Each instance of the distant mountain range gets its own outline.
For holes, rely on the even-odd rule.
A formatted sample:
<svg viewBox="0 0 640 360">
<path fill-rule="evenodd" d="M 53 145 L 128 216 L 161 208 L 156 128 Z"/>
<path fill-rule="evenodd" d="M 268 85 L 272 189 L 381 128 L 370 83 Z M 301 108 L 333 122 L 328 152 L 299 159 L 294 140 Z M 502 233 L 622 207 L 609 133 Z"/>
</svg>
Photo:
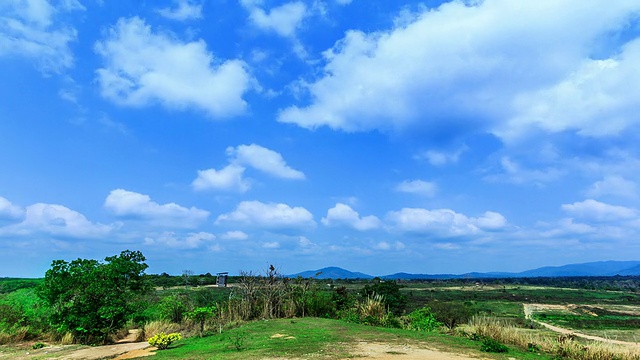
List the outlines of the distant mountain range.
<svg viewBox="0 0 640 360">
<path fill-rule="evenodd" d="M 467 278 L 471 279 L 476 278 L 512 278 L 535 277 L 563 277 L 586 276 L 613 276 L 617 275 L 626 276 L 640 276 L 640 261 L 602 261 L 551 267 L 543 267 L 516 273 L 502 272 L 496 272 L 482 273 L 474 272 L 462 274 L 420 274 L 400 273 L 378 276 L 384 279 L 450 279 Z M 311 271 L 306 271 L 288 276 L 292 277 L 296 277 L 300 276 L 305 278 L 314 277 L 321 279 L 372 279 L 374 276 L 358 272 L 353 272 L 337 267 L 327 267 L 322 269 Z"/>
</svg>

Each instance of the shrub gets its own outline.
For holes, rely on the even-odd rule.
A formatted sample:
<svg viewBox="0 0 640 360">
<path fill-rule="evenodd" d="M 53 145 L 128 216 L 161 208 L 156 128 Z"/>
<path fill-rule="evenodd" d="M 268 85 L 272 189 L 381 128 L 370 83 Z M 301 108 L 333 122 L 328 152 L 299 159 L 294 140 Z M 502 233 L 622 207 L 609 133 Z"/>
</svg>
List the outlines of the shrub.
<svg viewBox="0 0 640 360">
<path fill-rule="evenodd" d="M 187 310 L 187 304 L 188 300 L 185 295 L 179 294 L 172 294 L 161 299 L 159 303 L 160 314 L 162 318 L 170 321 L 176 323 L 181 323 L 183 319 L 184 315 Z"/>
<path fill-rule="evenodd" d="M 401 286 L 394 281 L 382 281 L 374 279 L 373 284 L 365 286 L 362 290 L 364 296 L 369 297 L 377 295 L 381 296 L 385 308 L 397 316 L 402 315 L 407 305 L 407 297 L 400 292 Z"/>
<path fill-rule="evenodd" d="M 171 334 L 160 333 L 150 338 L 148 341 L 149 344 L 156 347 L 161 350 L 167 349 L 172 343 L 183 338 L 180 333 L 169 333 Z"/>
<path fill-rule="evenodd" d="M 490 338 L 485 338 L 482 342 L 482 344 L 480 350 L 484 352 L 499 353 L 504 353 L 508 352 L 508 348 L 504 345 L 497 341 Z"/>
<path fill-rule="evenodd" d="M 409 322 L 404 327 L 411 330 L 426 331 L 431 331 L 435 330 L 443 325 L 437 320 L 429 307 L 424 307 L 414 311 L 408 315 Z"/>
</svg>

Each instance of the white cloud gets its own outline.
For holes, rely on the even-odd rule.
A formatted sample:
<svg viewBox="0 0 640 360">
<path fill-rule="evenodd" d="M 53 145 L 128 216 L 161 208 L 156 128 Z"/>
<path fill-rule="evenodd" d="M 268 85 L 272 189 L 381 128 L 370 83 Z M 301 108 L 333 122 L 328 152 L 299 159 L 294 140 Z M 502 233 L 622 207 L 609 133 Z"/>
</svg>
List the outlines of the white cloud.
<svg viewBox="0 0 640 360">
<path fill-rule="evenodd" d="M 60 20 L 57 15 L 61 13 L 85 9 L 76 1 L 64 1 L 56 7 L 46 0 L 3 0 L 0 4 L 0 41 L 0 56 L 10 56 L 14 55 L 28 58 L 34 61 L 39 69 L 45 72 L 60 72 L 73 66 L 74 57 L 69 45 L 77 39 L 77 30 Z"/>
<path fill-rule="evenodd" d="M 431 165 L 436 166 L 443 166 L 449 164 L 454 164 L 458 162 L 460 157 L 464 152 L 468 150 L 468 146 L 464 146 L 452 152 L 448 152 L 432 150 L 426 151 L 418 155 L 414 158 L 421 159 L 426 159 Z"/>
<path fill-rule="evenodd" d="M 41 233 L 53 236 L 76 238 L 80 239 L 85 238 L 99 238 L 105 236 L 113 230 L 113 226 L 90 222 L 85 216 L 62 205 L 38 203 L 27 207 L 24 216 L 24 220 L 20 223 L 0 228 L 0 234 L 9 234 L 25 236 Z"/>
<path fill-rule="evenodd" d="M 306 5 L 300 1 L 289 2 L 266 11 L 258 6 L 257 2 L 253 1 L 240 1 L 249 12 L 249 18 L 255 26 L 262 30 L 274 32 L 283 37 L 295 37 L 296 31 L 301 25 L 303 20 L 308 14 Z"/>
<path fill-rule="evenodd" d="M 196 190 L 222 190 L 244 192 L 248 191 L 252 183 L 243 177 L 246 169 L 249 167 L 279 178 L 298 180 L 305 179 L 305 174 L 288 166 L 280 153 L 255 144 L 249 145 L 240 145 L 235 148 L 231 147 L 227 148 L 226 152 L 229 158 L 229 165 L 220 170 L 210 169 L 198 171 L 198 176 L 192 183 L 192 187 Z"/>
<path fill-rule="evenodd" d="M 482 217 L 476 218 L 471 218 L 448 209 L 441 209 L 431 210 L 419 208 L 404 208 L 399 211 L 392 211 L 387 214 L 387 220 L 391 225 L 391 229 L 402 232 L 408 232 L 428 234 L 451 237 L 470 235 L 480 233 L 483 231 L 495 231 L 503 229 L 507 226 L 507 221 L 501 214 L 488 211 Z"/>
<path fill-rule="evenodd" d="M 598 221 L 613 221 L 628 220 L 637 217 L 638 213 L 636 210 L 627 207 L 611 205 L 591 199 L 580 202 L 576 202 L 572 204 L 563 204 L 561 207 L 564 211 L 576 217 L 587 220 Z"/>
<path fill-rule="evenodd" d="M 402 250 L 406 247 L 403 243 L 399 242 L 392 243 L 384 241 L 381 241 L 373 246 L 374 249 L 387 251 L 388 250 Z"/>
<path fill-rule="evenodd" d="M 531 183 L 540 186 L 556 180 L 560 178 L 565 174 L 566 170 L 552 167 L 533 169 L 529 169 L 522 166 L 517 162 L 508 157 L 505 156 L 500 159 L 501 173 L 493 175 L 486 176 L 484 180 L 500 182 L 506 182 L 518 184 L 522 184 Z"/>
<path fill-rule="evenodd" d="M 256 144 L 249 145 L 241 145 L 235 148 L 231 147 L 227 148 L 227 154 L 231 159 L 230 161 L 235 164 L 248 166 L 274 176 L 287 179 L 304 179 L 305 175 L 300 171 L 294 169 L 288 166 L 280 153 L 274 151 Z"/>
<path fill-rule="evenodd" d="M 237 231 L 229 231 L 220 235 L 220 238 L 224 240 L 245 240 L 250 236 L 242 231 L 239 231 L 235 230 Z"/>
<path fill-rule="evenodd" d="M 640 40 L 634 40 L 623 47 L 621 53 L 613 58 L 601 60 L 585 59 L 573 72 L 550 87 L 522 94 L 515 99 L 516 114 L 500 133 L 505 137 L 517 137 L 526 135 L 532 126 L 554 133 L 568 130 L 575 131 L 582 135 L 598 137 L 616 135 L 631 127 L 639 125 L 640 121 L 636 115 L 640 110 L 640 86 L 636 85 L 640 82 L 636 64 L 640 62 Z"/>
<path fill-rule="evenodd" d="M 478 227 L 484 230 L 490 231 L 503 229 L 507 226 L 507 222 L 503 215 L 496 212 L 488 211 L 483 214 L 483 216 L 475 219 L 475 222 Z"/>
<path fill-rule="evenodd" d="M 249 87 L 251 80 L 243 62 L 239 60 L 231 60 L 215 59 L 207 49 L 207 45 L 203 40 L 188 42 L 182 42 L 173 35 L 160 32 L 154 33 L 142 19 L 134 17 L 127 19 L 121 18 L 109 31 L 106 39 L 96 43 L 95 50 L 104 60 L 106 66 L 97 70 L 97 79 L 104 97 L 122 105 L 133 106 L 145 106 L 152 103 L 158 103 L 168 108 L 175 109 L 194 108 L 202 110 L 214 118 L 228 117 L 241 114 L 245 111 L 246 104 L 242 97 Z"/>
<path fill-rule="evenodd" d="M 603 180 L 595 182 L 588 190 L 585 194 L 589 197 L 593 197 L 614 196 L 622 198 L 637 198 L 637 187 L 635 183 L 619 176 L 606 176 Z"/>
<path fill-rule="evenodd" d="M 156 237 L 145 237 L 144 244 L 153 246 L 160 245 L 172 248 L 181 249 L 193 249 L 200 248 L 204 246 L 210 245 L 212 241 L 216 239 L 215 235 L 207 232 L 189 233 L 183 236 L 177 235 L 173 232 L 165 232 Z"/>
<path fill-rule="evenodd" d="M 299 230 L 312 228 L 316 226 L 313 216 L 309 211 L 302 207 L 290 207 L 289 205 L 280 203 L 264 203 L 257 201 L 243 201 L 232 212 L 218 216 L 215 224 L 224 225 L 228 224 L 259 228 L 269 230 L 280 230 L 284 231 L 291 230 Z"/>
<path fill-rule="evenodd" d="M 262 247 L 266 249 L 275 249 L 280 248 L 280 243 L 276 241 L 272 242 L 266 242 L 262 244 Z"/>
<path fill-rule="evenodd" d="M 180 21 L 184 21 L 189 20 L 198 19 L 202 18 L 202 4 L 201 0 L 173 0 L 177 7 L 173 8 L 162 8 L 158 10 L 159 14 L 169 19 Z"/>
<path fill-rule="evenodd" d="M 359 213 L 355 211 L 348 205 L 341 203 L 337 203 L 334 207 L 328 210 L 326 217 L 322 218 L 322 223 L 326 226 L 346 226 L 361 231 L 373 230 L 381 227 L 381 222 L 377 217 L 372 215 L 363 217 L 360 217 Z"/>
<path fill-rule="evenodd" d="M 591 234 L 597 232 L 597 228 L 594 227 L 588 224 L 580 223 L 571 218 L 560 219 L 554 229 L 542 232 L 541 235 L 545 237 L 549 237 L 554 238 L 567 235 L 582 235 Z"/>
<path fill-rule="evenodd" d="M 396 191 L 414 194 L 422 196 L 431 197 L 435 196 L 437 191 L 437 187 L 436 183 L 432 182 L 428 182 L 421 180 L 405 180 L 396 186 L 395 189 Z"/>
<path fill-rule="evenodd" d="M 516 136 L 515 132 L 526 132 L 529 125 L 552 132 L 568 129 L 595 136 L 615 134 L 637 123 L 640 110 L 640 74 L 634 70 L 640 59 L 640 41 L 628 42 L 612 59 L 592 60 L 594 45 L 627 26 L 627 19 L 640 10 L 640 3 L 632 0 L 594 3 L 579 0 L 518 2 L 503 0 L 445 2 L 436 9 L 421 9 L 411 22 L 397 26 L 389 31 L 373 33 L 350 31 L 335 46 L 324 53 L 325 64 L 323 73 L 317 81 L 306 84 L 311 100 L 310 105 L 289 107 L 281 111 L 277 120 L 309 128 L 324 126 L 349 131 L 404 129 L 410 126 L 419 126 L 436 130 L 442 127 L 487 130 L 507 139 Z"/>
<path fill-rule="evenodd" d="M 192 228 L 206 220 L 209 216 L 209 212 L 194 207 L 188 208 L 183 207 L 174 203 L 170 203 L 161 205 L 151 200 L 149 196 L 121 189 L 111 190 L 105 201 L 104 207 L 112 212 L 119 217 L 146 221 L 155 226 L 166 226 Z"/>
<path fill-rule="evenodd" d="M 24 214 L 24 210 L 20 207 L 13 204 L 8 200 L 3 197 L 0 197 L 0 220 L 4 219 L 9 220 L 13 220 L 21 218 Z"/>
<path fill-rule="evenodd" d="M 242 177 L 246 168 L 231 164 L 220 170 L 210 169 L 198 171 L 198 176 L 192 183 L 192 187 L 196 190 L 200 191 L 205 190 L 228 190 L 242 192 L 246 192 L 250 187 L 250 183 Z"/>
</svg>

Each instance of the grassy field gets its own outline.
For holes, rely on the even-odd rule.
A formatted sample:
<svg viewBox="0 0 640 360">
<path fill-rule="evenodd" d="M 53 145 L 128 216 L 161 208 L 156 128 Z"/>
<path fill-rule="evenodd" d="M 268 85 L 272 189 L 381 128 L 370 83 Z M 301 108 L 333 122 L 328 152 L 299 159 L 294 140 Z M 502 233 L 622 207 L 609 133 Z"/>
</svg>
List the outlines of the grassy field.
<svg viewBox="0 0 640 360">
<path fill-rule="evenodd" d="M 405 348 L 428 348 L 450 353 L 467 354 L 476 357 L 495 359 L 552 359 L 552 357 L 512 348 L 506 354 L 491 354 L 479 351 L 481 343 L 464 337 L 447 335 L 435 332 L 429 333 L 395 329 L 380 328 L 348 323 L 338 320 L 310 318 L 285 319 L 251 322 L 223 333 L 201 338 L 195 337 L 182 340 L 163 351 L 158 351 L 154 359 L 250 359 L 273 358 L 309 358 L 338 359 L 353 358 L 356 345 L 362 342 L 401 345 Z"/>
</svg>

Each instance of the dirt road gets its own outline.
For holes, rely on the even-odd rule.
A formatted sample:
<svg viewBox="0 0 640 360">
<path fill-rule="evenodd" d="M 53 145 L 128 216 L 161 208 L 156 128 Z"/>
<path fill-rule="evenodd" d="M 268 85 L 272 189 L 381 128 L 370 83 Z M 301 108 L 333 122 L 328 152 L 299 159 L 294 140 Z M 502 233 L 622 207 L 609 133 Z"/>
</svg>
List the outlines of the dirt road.
<svg viewBox="0 0 640 360">
<path fill-rule="evenodd" d="M 570 306 L 560 305 L 532 304 L 523 304 L 524 310 L 525 318 L 537 323 L 552 331 L 564 334 L 570 334 L 581 338 L 613 344 L 623 345 L 640 349 L 640 343 L 637 343 L 624 341 L 608 339 L 601 337 L 581 333 L 549 324 L 533 319 L 531 315 L 536 311 L 545 309 L 564 310 L 568 310 Z"/>
</svg>

